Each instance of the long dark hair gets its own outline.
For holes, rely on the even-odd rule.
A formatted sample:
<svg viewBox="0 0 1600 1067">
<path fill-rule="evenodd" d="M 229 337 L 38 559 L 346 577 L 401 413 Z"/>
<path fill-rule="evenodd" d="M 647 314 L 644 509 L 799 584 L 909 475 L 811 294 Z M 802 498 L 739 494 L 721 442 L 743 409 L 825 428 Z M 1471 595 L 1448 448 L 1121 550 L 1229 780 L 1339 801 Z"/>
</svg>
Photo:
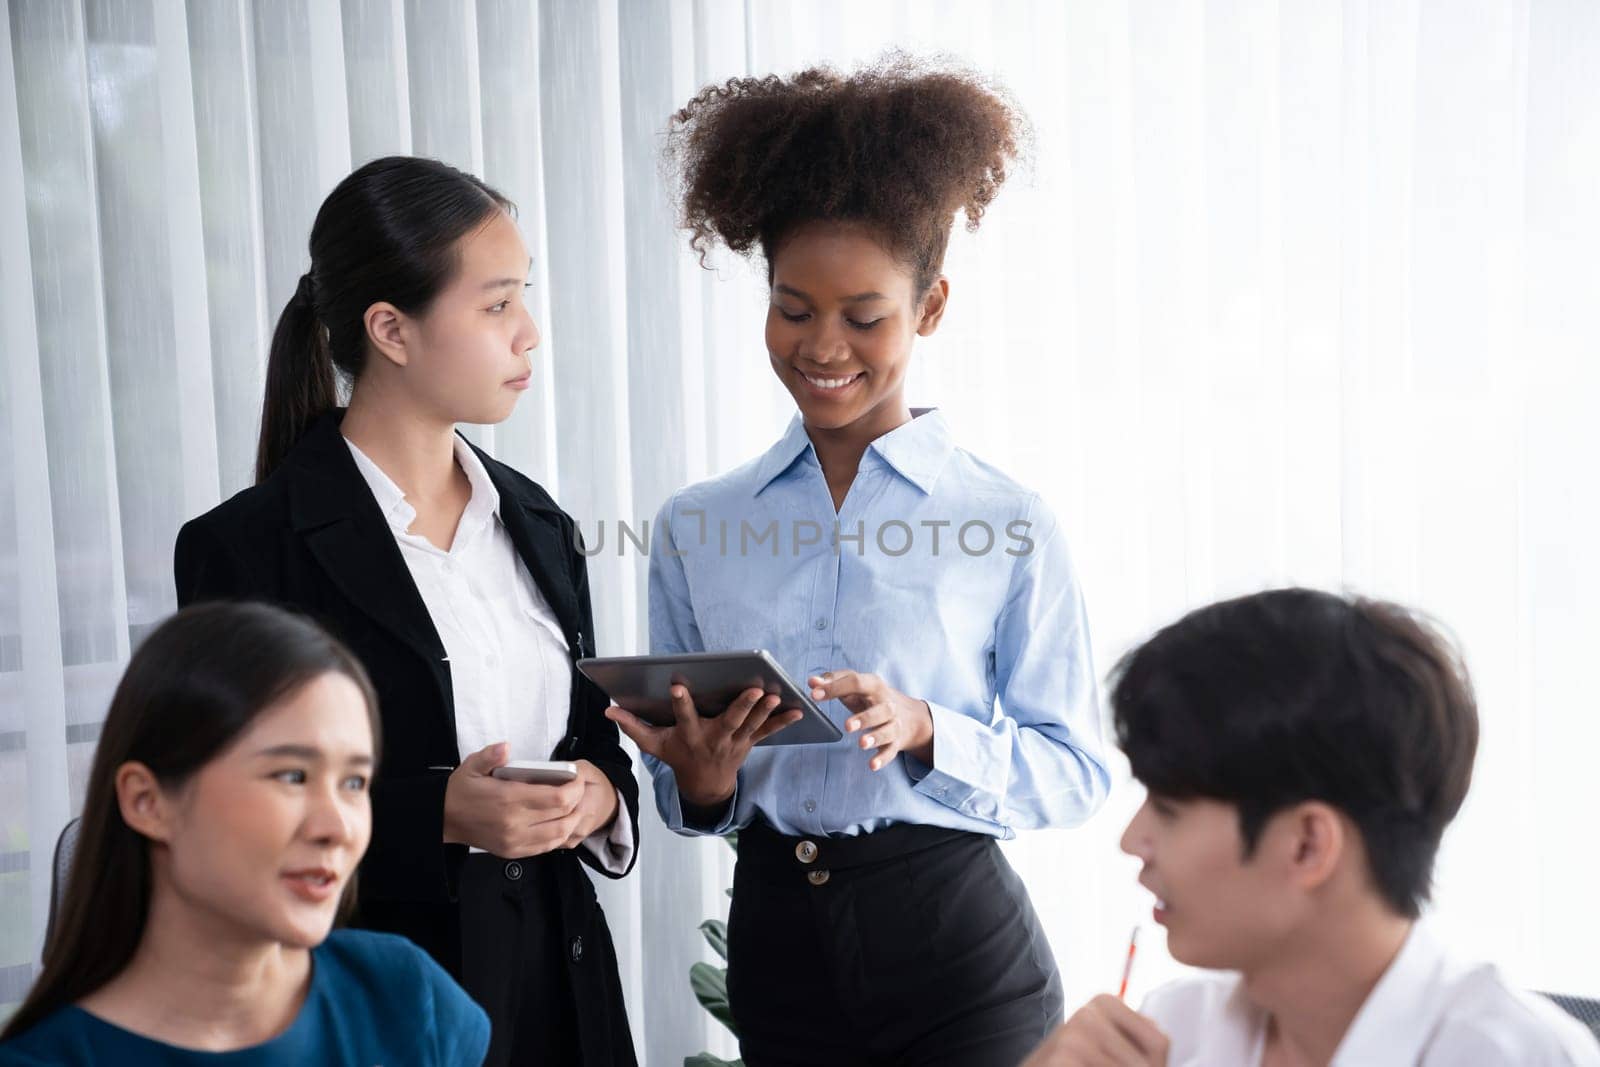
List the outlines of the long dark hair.
<svg viewBox="0 0 1600 1067">
<path fill-rule="evenodd" d="M 176 788 L 230 745 L 262 711 L 326 672 L 336 672 L 352 680 L 364 694 L 377 753 L 380 741 L 376 694 L 362 666 L 348 650 L 314 623 L 281 609 L 259 603 L 221 602 L 195 605 L 176 614 L 151 633 L 132 658 L 112 699 L 91 769 L 75 853 L 59 917 L 44 948 L 42 973 L 0 1037 L 15 1037 L 56 1010 L 81 999 L 114 978 L 131 960 L 145 929 L 152 890 L 148 841 L 123 820 L 115 789 L 116 770 L 129 760 L 145 763 L 165 788 Z"/>
<path fill-rule="evenodd" d="M 359 375 L 366 357 L 365 312 L 375 303 L 385 300 L 408 314 L 422 314 L 458 268 L 455 243 L 496 211 L 514 211 L 511 201 L 479 179 L 436 160 L 401 155 L 372 160 L 343 179 L 325 199 L 314 221 L 309 240 L 311 264 L 277 322 L 270 348 L 255 475 L 257 482 L 265 481 L 313 421 L 337 404 L 337 371 L 353 382 Z"/>
</svg>

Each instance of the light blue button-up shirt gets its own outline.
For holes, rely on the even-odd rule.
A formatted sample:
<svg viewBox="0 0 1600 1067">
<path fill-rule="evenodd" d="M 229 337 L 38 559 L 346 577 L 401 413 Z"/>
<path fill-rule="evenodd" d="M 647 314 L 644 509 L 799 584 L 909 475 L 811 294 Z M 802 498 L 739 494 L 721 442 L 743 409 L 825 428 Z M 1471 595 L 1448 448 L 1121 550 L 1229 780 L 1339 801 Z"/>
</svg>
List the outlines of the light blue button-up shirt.
<svg viewBox="0 0 1600 1067">
<path fill-rule="evenodd" d="M 686 826 L 672 769 L 647 755 L 659 808 L 668 827 L 682 833 L 725 833 L 760 818 L 779 832 L 795 835 L 853 835 L 900 823 L 941 826 L 1010 839 L 1018 828 L 1078 825 L 1103 803 L 1109 784 L 1085 612 L 1062 533 L 1039 497 L 953 444 L 943 416 L 928 411 L 871 443 L 837 515 L 819 462 L 798 415 L 780 441 L 756 461 L 674 493 L 654 522 L 648 609 L 653 653 L 765 648 L 801 686 L 808 676 L 840 668 L 876 674 L 901 692 L 930 704 L 934 726 L 932 767 L 904 753 L 882 770 L 871 772 L 857 733 L 830 745 L 757 747 L 739 772 L 734 801 L 718 826 Z M 836 700 L 821 707 L 840 728 L 850 713 Z"/>
</svg>

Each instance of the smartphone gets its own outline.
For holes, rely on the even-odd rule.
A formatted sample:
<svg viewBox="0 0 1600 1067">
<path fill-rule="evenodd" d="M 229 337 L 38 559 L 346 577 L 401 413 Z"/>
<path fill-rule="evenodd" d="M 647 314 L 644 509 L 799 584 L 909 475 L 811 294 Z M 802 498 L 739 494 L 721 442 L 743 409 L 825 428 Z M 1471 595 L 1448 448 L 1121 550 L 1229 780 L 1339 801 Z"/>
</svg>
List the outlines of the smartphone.
<svg viewBox="0 0 1600 1067">
<path fill-rule="evenodd" d="M 577 777 L 578 769 L 576 763 L 567 761 L 541 761 L 515 760 L 495 769 L 490 773 L 496 778 L 529 784 L 550 785 L 560 785 L 568 783 Z"/>
</svg>

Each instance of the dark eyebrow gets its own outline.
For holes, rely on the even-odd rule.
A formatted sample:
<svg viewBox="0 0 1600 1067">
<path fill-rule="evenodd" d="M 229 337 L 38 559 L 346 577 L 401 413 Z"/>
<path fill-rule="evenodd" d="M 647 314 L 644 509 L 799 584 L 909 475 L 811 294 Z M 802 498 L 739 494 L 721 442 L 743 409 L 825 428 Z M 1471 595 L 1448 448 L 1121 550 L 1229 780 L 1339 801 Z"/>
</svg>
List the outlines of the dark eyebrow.
<svg viewBox="0 0 1600 1067">
<path fill-rule="evenodd" d="M 845 303 L 856 303 L 888 299 L 882 294 L 875 291 L 868 291 L 843 298 Z M 812 303 L 812 298 L 805 292 L 780 283 L 775 286 L 776 291 Z"/>
<path fill-rule="evenodd" d="M 502 278 L 485 283 L 481 290 L 486 291 L 510 287 L 521 287 L 531 284 L 526 277 L 521 278 Z M 527 270 L 531 273 L 533 262 L 531 255 L 530 257 Z"/>
<path fill-rule="evenodd" d="M 320 750 L 308 746 L 292 744 L 282 744 L 259 750 L 256 756 L 300 758 L 309 761 L 315 761 L 323 758 L 323 754 Z M 374 759 L 369 755 L 360 754 L 349 757 L 347 763 L 371 767 Z"/>
</svg>

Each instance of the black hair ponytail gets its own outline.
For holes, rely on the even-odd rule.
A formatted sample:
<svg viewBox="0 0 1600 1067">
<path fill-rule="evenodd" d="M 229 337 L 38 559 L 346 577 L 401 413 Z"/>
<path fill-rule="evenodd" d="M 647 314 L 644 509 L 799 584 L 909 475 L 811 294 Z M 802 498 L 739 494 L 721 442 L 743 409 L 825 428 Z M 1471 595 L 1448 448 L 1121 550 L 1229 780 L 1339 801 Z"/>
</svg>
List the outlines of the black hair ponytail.
<svg viewBox="0 0 1600 1067">
<path fill-rule="evenodd" d="M 267 478 L 310 425 L 338 402 L 335 368 L 328 349 L 326 333 L 316 313 L 312 274 L 302 275 L 298 287 L 279 318 L 270 347 L 255 474 L 258 483 Z"/>
<path fill-rule="evenodd" d="M 456 242 L 497 211 L 514 211 L 512 202 L 477 178 L 436 160 L 395 155 L 368 162 L 340 182 L 321 205 L 310 234 L 311 269 L 303 277 L 276 324 L 269 355 L 255 474 L 258 483 L 267 479 L 314 421 L 338 403 L 338 377 L 353 382 L 361 373 L 367 350 L 365 313 L 373 304 L 383 300 L 410 314 L 423 314 L 457 268 Z"/>
</svg>

